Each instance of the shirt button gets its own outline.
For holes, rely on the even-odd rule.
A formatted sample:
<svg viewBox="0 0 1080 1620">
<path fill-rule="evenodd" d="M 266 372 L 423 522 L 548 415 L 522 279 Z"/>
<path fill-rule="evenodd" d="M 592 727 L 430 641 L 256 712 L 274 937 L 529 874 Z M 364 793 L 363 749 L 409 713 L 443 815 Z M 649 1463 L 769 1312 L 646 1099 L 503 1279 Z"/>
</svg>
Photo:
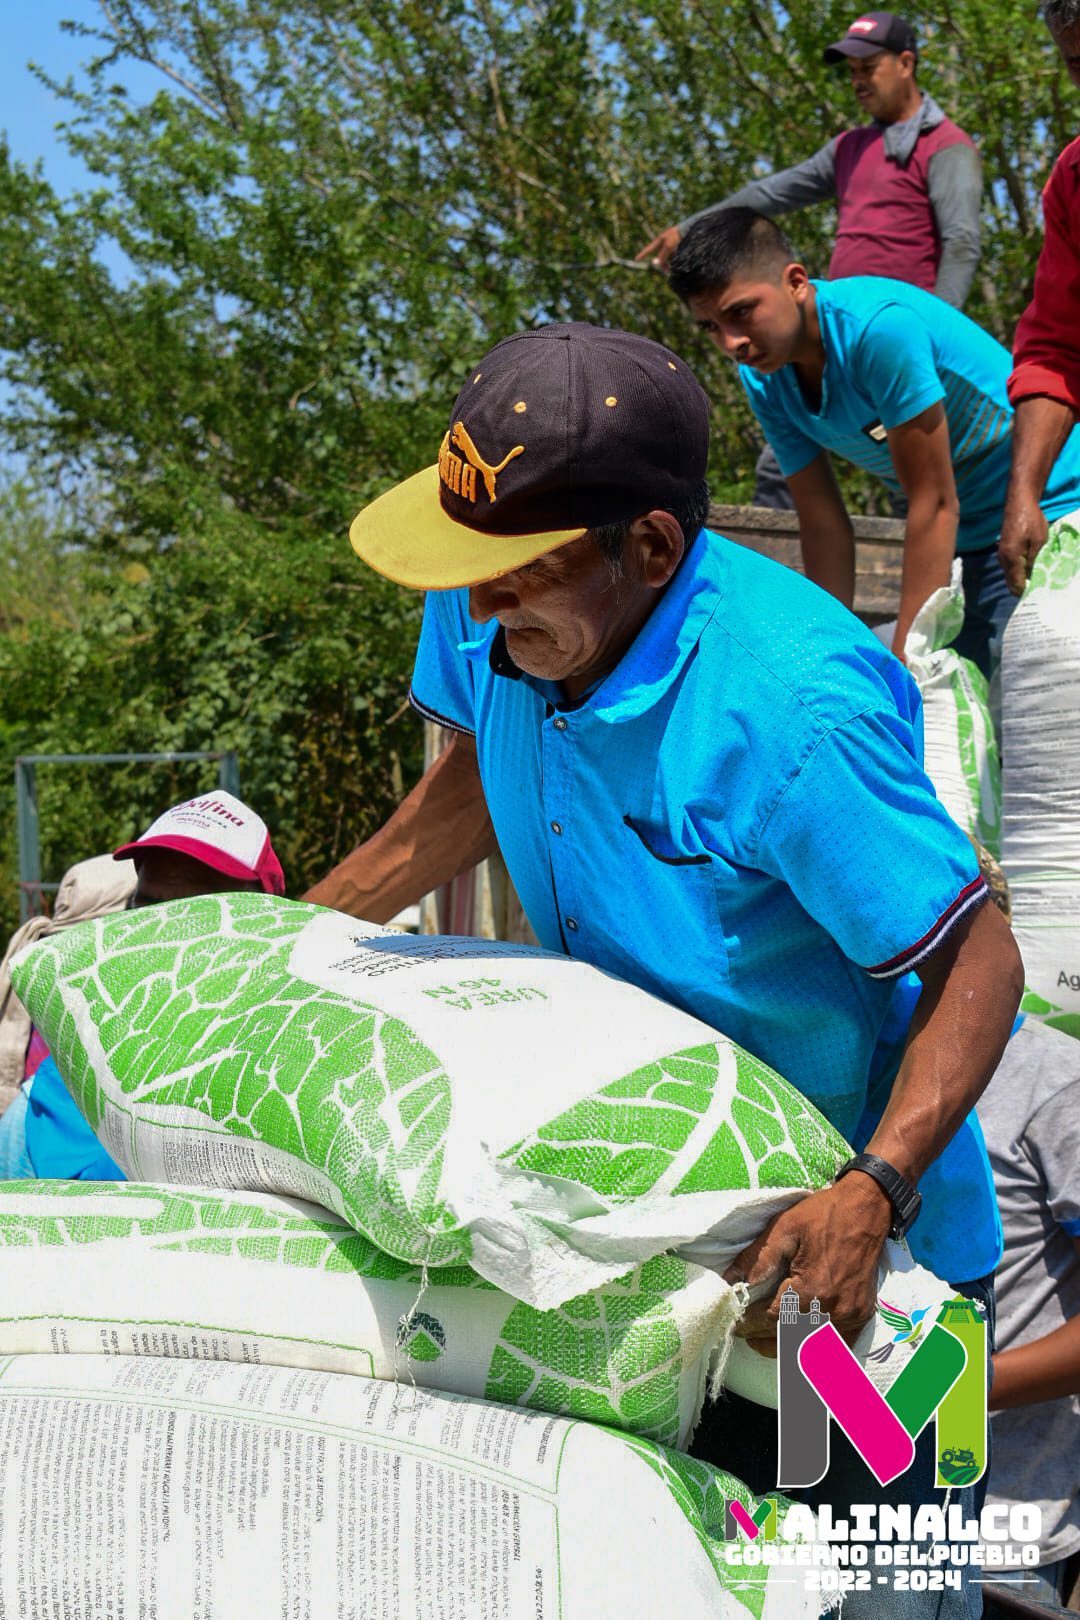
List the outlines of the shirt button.
<svg viewBox="0 0 1080 1620">
<path fill-rule="evenodd" d="M 561 716 L 555 718 L 554 722 L 554 729 L 561 731 L 565 731 L 567 728 L 567 722 L 565 718 Z"/>
<path fill-rule="evenodd" d="M 550 824 L 552 832 L 557 835 L 561 835 L 563 830 L 561 823 L 554 819 Z"/>
<path fill-rule="evenodd" d="M 572 932 L 576 932 L 578 929 L 578 923 L 576 919 L 572 917 L 567 917 L 565 920 L 566 927 Z"/>
</svg>

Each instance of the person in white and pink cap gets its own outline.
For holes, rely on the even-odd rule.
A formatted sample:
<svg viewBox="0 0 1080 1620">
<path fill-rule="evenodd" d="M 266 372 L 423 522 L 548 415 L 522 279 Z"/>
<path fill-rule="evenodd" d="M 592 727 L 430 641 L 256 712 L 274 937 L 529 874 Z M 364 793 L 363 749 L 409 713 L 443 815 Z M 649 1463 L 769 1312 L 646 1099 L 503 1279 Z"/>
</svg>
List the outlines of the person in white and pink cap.
<svg viewBox="0 0 1080 1620">
<path fill-rule="evenodd" d="M 249 806 L 222 789 L 188 800 L 168 809 L 137 839 L 115 850 L 114 860 L 133 859 L 138 881 L 129 905 L 140 906 L 202 894 L 249 889 L 279 895 L 284 893 L 284 876 L 265 823 Z"/>
<path fill-rule="evenodd" d="M 248 806 L 224 790 L 215 790 L 165 811 L 139 838 L 116 849 L 113 859 L 134 863 L 136 884 L 125 902 L 128 908 L 221 892 L 252 890 L 282 896 L 285 879 L 264 821 Z M 27 1073 L 11 1105 L 0 1117 L 0 1176 L 9 1178 L 113 1180 L 125 1177 L 80 1114 L 42 1038 L 27 1025 Z M 88 916 L 124 906 L 124 885 L 119 882 L 105 904 L 98 904 Z M 80 921 L 75 911 L 64 922 Z"/>
</svg>

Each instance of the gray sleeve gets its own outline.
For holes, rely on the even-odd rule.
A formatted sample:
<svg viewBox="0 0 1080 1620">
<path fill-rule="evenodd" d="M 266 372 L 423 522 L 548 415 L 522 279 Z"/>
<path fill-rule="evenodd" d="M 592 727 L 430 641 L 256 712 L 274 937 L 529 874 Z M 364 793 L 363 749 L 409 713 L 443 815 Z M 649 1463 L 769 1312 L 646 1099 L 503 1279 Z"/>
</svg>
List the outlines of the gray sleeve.
<svg viewBox="0 0 1080 1620">
<path fill-rule="evenodd" d="M 1063 1044 L 1058 1058 L 1063 1079 L 1067 1073 L 1074 1077 L 1051 1097 L 1030 1119 L 1024 1132 L 1024 1144 L 1038 1160 L 1046 1183 L 1049 1208 L 1055 1220 L 1071 1235 L 1080 1235 L 1080 1051 L 1071 1052 Z M 1068 1041 L 1075 1048 L 1077 1043 L 1063 1036 L 1063 1042 Z"/>
<path fill-rule="evenodd" d="M 929 197 L 942 248 L 935 288 L 936 295 L 957 308 L 962 308 L 971 286 L 980 253 L 980 210 L 982 183 L 982 164 L 977 150 L 962 143 L 957 143 L 941 150 L 930 159 L 928 174 Z"/>
<path fill-rule="evenodd" d="M 677 228 L 684 237 L 692 225 L 705 216 L 729 207 L 749 207 L 770 218 L 835 196 L 835 157 L 836 137 L 812 156 L 803 162 L 759 181 L 753 181 L 720 201 L 679 222 Z"/>
</svg>

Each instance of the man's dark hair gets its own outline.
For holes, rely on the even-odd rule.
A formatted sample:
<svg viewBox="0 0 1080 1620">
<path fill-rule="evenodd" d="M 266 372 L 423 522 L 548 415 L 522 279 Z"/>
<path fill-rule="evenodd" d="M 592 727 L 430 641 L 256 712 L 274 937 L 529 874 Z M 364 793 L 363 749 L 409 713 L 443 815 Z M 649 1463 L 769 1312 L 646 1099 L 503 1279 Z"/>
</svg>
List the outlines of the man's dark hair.
<svg viewBox="0 0 1080 1620">
<path fill-rule="evenodd" d="M 709 485 L 703 480 L 687 499 L 676 506 L 664 506 L 656 509 L 670 512 L 680 524 L 686 546 L 691 544 L 706 524 L 710 502 Z M 607 560 L 614 582 L 622 577 L 622 561 L 625 542 L 634 519 L 592 528 L 588 532 Z"/>
<path fill-rule="evenodd" d="M 725 288 L 737 275 L 751 273 L 768 276 L 778 273 L 798 257 L 785 233 L 772 220 L 750 208 L 735 207 L 712 212 L 696 222 L 686 234 L 670 263 L 669 278 L 672 289 L 683 301 L 710 290 Z"/>
<path fill-rule="evenodd" d="M 1042 0 L 1040 11 L 1044 21 L 1053 32 L 1071 28 L 1080 21 L 1080 0 Z"/>
</svg>

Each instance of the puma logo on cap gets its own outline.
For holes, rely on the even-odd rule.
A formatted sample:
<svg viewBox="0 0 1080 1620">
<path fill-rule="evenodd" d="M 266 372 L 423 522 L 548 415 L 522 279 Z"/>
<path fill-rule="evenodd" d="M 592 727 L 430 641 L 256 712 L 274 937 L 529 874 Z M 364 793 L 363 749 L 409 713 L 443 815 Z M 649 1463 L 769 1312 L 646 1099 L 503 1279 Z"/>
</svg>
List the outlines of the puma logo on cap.
<svg viewBox="0 0 1080 1620">
<path fill-rule="evenodd" d="M 490 503 L 496 503 L 496 479 L 511 460 L 524 453 L 525 446 L 519 444 L 512 448 L 498 464 L 492 464 L 482 457 L 461 420 L 454 423 L 451 433 L 444 436 L 439 455 L 439 470 L 441 479 L 452 491 L 475 503 L 476 497 L 476 472 L 480 473 Z M 455 447 L 462 451 L 466 459 L 465 464 L 450 452 L 451 438 Z"/>
</svg>

